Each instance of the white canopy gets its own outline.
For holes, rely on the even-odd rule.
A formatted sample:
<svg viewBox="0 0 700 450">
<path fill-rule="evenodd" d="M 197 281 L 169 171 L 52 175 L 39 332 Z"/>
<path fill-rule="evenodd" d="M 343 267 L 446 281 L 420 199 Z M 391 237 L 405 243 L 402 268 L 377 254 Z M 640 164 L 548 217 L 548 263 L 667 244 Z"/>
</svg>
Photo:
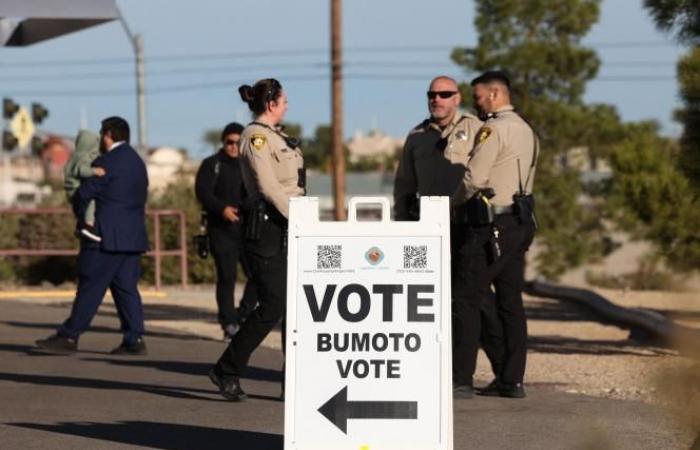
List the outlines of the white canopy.
<svg viewBox="0 0 700 450">
<path fill-rule="evenodd" d="M 119 18 L 119 13 L 115 0 L 3 0 L 0 4 L 0 43 L 4 46 L 25 46 L 97 25 Z"/>
</svg>

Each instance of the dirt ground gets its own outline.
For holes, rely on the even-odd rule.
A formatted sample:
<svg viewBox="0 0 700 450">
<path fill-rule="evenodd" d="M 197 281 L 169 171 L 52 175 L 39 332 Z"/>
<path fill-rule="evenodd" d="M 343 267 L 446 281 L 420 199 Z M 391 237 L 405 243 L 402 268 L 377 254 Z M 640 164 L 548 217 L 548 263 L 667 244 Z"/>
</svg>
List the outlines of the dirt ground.
<svg viewBox="0 0 700 450">
<path fill-rule="evenodd" d="M 567 393 L 615 399 L 640 401 L 661 407 L 696 433 L 700 433 L 700 361 L 696 352 L 694 360 L 688 356 L 687 347 L 680 350 L 657 347 L 630 339 L 630 331 L 604 323 L 585 308 L 553 300 L 537 298 L 525 298 L 528 319 L 529 345 L 526 379 L 526 385 L 545 385 Z M 696 292 L 653 292 L 621 291 L 594 289 L 601 295 L 621 306 L 654 310 L 686 326 L 700 329 L 700 299 Z M 490 380 L 492 376 L 485 355 L 480 353 L 476 379 Z"/>
</svg>

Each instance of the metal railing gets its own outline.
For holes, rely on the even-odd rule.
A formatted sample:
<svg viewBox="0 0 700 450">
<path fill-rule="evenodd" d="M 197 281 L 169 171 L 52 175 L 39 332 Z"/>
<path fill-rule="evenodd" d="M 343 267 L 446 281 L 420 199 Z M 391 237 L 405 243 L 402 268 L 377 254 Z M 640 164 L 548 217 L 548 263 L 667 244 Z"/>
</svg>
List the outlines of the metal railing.
<svg viewBox="0 0 700 450">
<path fill-rule="evenodd" d="M 153 248 L 145 255 L 154 258 L 155 289 L 159 290 L 162 286 L 162 258 L 172 256 L 180 257 L 180 279 L 182 288 L 186 288 L 188 284 L 187 248 L 186 227 L 186 217 L 184 212 L 180 210 L 147 210 L 146 213 L 152 221 L 154 237 Z M 77 255 L 79 251 L 77 247 L 71 249 L 61 248 L 16 248 L 0 249 L 0 256 L 68 256 Z M 178 237 L 179 247 L 174 249 L 164 249 L 161 240 L 161 218 L 167 216 L 178 217 L 179 233 Z M 7 215 L 73 215 L 72 211 L 65 208 L 0 208 L 0 217 Z"/>
</svg>

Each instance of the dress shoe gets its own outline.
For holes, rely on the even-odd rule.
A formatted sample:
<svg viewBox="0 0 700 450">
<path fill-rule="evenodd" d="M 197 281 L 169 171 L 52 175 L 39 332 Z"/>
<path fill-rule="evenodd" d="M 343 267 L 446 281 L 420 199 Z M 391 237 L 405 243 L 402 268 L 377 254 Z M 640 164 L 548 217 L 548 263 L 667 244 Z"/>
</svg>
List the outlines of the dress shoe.
<svg viewBox="0 0 700 450">
<path fill-rule="evenodd" d="M 129 344 L 123 341 L 119 346 L 111 350 L 110 354 L 117 355 L 143 355 L 147 354 L 147 351 L 145 343 L 143 339 L 139 338 L 135 343 Z"/>
<path fill-rule="evenodd" d="M 499 388 L 499 392 L 501 397 L 512 398 L 516 398 L 520 399 L 526 397 L 525 389 L 522 383 L 518 383 L 512 384 L 501 383 Z"/>
<path fill-rule="evenodd" d="M 210 370 L 209 377 L 212 383 L 219 389 L 219 393 L 227 400 L 235 402 L 240 402 L 246 400 L 248 396 L 241 388 L 238 378 L 232 377 L 228 377 L 220 373 L 216 366 Z"/>
<path fill-rule="evenodd" d="M 455 385 L 453 388 L 453 399 L 471 399 L 474 394 L 474 389 L 472 385 Z"/>
<path fill-rule="evenodd" d="M 475 394 L 482 396 L 499 396 L 501 395 L 500 391 L 501 387 L 497 379 L 493 379 L 487 386 L 480 388 L 475 389 Z"/>
<path fill-rule="evenodd" d="M 40 349 L 52 352 L 58 354 L 70 354 L 77 351 L 77 339 L 74 339 L 56 334 L 44 339 L 35 341 L 35 343 Z"/>
</svg>

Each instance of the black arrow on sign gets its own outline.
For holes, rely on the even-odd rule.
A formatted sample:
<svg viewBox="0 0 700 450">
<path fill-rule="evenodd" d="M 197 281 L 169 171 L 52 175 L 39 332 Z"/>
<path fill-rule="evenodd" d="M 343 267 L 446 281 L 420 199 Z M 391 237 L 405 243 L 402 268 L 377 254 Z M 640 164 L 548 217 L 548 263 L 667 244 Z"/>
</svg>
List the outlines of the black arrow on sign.
<svg viewBox="0 0 700 450">
<path fill-rule="evenodd" d="M 317 410 L 326 418 L 340 429 L 343 433 L 347 434 L 347 423 L 348 419 L 417 419 L 418 402 L 414 401 L 348 401 L 347 396 L 347 386 L 345 386 L 322 406 Z"/>
</svg>

